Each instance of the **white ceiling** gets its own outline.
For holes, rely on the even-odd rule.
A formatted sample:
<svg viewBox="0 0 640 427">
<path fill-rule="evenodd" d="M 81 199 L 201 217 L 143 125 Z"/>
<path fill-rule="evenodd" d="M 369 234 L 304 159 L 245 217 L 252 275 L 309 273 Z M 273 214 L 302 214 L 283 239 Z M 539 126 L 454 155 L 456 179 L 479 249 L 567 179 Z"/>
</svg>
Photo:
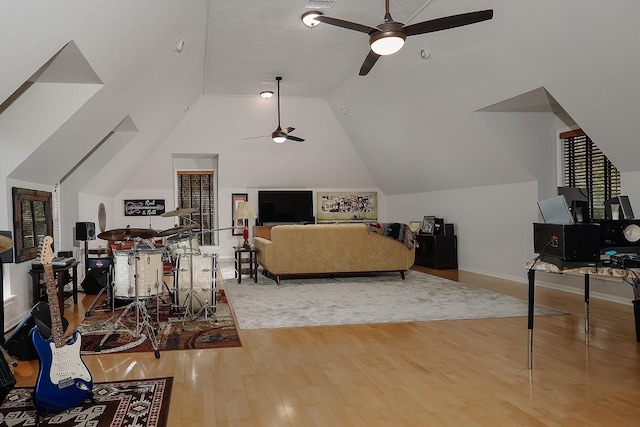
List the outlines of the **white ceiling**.
<svg viewBox="0 0 640 427">
<path fill-rule="evenodd" d="M 344 80 L 357 73 L 369 50 L 368 36 L 362 33 L 324 24 L 311 28 L 306 27 L 299 18 L 309 10 L 321 10 L 325 15 L 374 26 L 384 22 L 385 0 L 336 0 L 330 9 L 308 8 L 309 0 L 284 0 L 272 1 L 267 5 L 264 0 L 228 1 L 223 2 L 211 0 L 209 14 L 209 28 L 204 94 L 253 95 L 267 88 L 275 89 L 275 76 L 283 76 L 281 91 L 284 96 L 326 96 Z M 445 15 L 429 10 L 433 0 L 390 0 L 390 13 L 395 21 L 407 24 L 440 17 L 490 8 L 483 2 L 477 2 L 477 9 L 469 10 L 467 5 L 454 4 L 459 2 L 447 2 Z M 429 34 L 411 37 L 422 39 L 426 47 L 429 43 Z M 380 59 L 371 74 L 381 62 L 393 59 L 389 57 Z M 479 22 L 478 26 L 491 25 Z"/>
</svg>

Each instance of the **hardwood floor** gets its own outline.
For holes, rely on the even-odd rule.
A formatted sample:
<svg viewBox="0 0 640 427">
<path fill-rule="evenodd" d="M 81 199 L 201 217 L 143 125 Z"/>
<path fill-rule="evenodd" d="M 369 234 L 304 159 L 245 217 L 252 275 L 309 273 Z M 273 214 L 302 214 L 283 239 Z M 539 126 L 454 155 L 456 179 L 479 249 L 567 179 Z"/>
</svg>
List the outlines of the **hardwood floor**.
<svg viewBox="0 0 640 427">
<path fill-rule="evenodd" d="M 536 426 L 636 426 L 640 417 L 640 345 L 636 342 L 632 307 L 591 299 L 591 330 L 586 338 L 584 331 L 584 309 L 581 296 L 537 287 L 535 302 L 568 311 L 567 315 L 541 316 L 535 318 L 534 370 L 527 370 L 527 318 L 512 318 L 336 326 L 263 330 L 239 330 L 243 347 L 201 351 L 166 351 L 156 360 L 152 354 L 117 354 L 83 357 L 96 381 L 174 376 L 174 382 L 168 426 Z M 461 271 L 438 271 L 415 267 L 420 270 L 525 299 L 526 287 L 520 284 Z M 38 362 L 21 362 L 15 370 L 18 386 L 33 386 Z M 65 315 L 72 325 L 80 321 L 94 296 L 87 296 L 78 307 L 65 309 Z"/>
</svg>

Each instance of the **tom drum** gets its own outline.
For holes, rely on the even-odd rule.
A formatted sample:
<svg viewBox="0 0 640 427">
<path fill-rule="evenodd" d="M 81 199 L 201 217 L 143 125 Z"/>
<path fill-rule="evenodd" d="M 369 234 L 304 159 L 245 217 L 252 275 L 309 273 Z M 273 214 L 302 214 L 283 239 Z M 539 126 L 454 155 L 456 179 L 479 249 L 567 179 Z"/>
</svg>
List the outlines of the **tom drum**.
<svg viewBox="0 0 640 427">
<path fill-rule="evenodd" d="M 201 254 L 200 250 L 198 240 L 196 236 L 189 238 L 185 238 L 171 237 L 167 239 L 166 246 L 170 254 L 173 261 L 176 261 L 179 255 L 184 254 Z"/>
</svg>

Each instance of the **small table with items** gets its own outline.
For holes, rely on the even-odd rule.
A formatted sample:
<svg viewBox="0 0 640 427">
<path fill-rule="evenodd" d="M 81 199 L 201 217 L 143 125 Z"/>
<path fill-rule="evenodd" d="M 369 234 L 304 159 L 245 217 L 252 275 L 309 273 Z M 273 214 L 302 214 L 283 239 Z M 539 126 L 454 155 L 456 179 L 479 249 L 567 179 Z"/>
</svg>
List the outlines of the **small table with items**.
<svg viewBox="0 0 640 427">
<path fill-rule="evenodd" d="M 257 255 L 260 250 L 254 247 L 246 248 L 239 246 L 234 246 L 235 256 L 235 277 L 237 278 L 239 285 L 241 282 L 241 278 L 243 274 L 249 274 L 250 278 L 253 278 L 255 284 L 257 281 Z M 248 264 L 248 267 L 243 267 L 243 264 Z"/>
<path fill-rule="evenodd" d="M 53 265 L 53 272 L 56 279 L 56 283 L 58 295 L 58 300 L 60 308 L 60 314 L 64 313 L 64 288 L 67 283 L 72 282 L 72 294 L 74 306 L 78 304 L 78 291 L 77 268 L 80 261 L 74 260 L 63 266 Z M 33 264 L 29 273 L 32 278 L 32 306 L 41 300 L 41 289 L 46 289 L 46 283 L 44 277 L 44 269 L 42 265 L 38 264 Z"/>
</svg>

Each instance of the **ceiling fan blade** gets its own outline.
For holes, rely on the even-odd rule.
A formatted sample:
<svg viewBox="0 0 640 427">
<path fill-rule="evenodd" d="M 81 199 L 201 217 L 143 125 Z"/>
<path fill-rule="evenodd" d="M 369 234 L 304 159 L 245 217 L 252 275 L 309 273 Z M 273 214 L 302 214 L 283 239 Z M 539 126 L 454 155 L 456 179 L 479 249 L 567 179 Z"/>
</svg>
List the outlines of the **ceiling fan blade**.
<svg viewBox="0 0 640 427">
<path fill-rule="evenodd" d="M 380 57 L 381 56 L 377 54 L 371 50 L 370 50 L 369 54 L 368 54 L 363 63 L 360 70 L 359 75 L 363 76 L 367 75 L 372 68 Z"/>
<path fill-rule="evenodd" d="M 315 17 L 315 20 L 328 24 L 336 26 L 369 34 L 373 31 L 379 31 L 378 27 L 373 27 L 365 24 L 361 24 L 348 21 L 323 15 Z"/>
<path fill-rule="evenodd" d="M 288 127 L 286 128 L 281 130 L 283 134 L 288 134 L 294 131 L 296 129 L 292 127 Z"/>
<path fill-rule="evenodd" d="M 492 19 L 493 15 L 493 9 L 481 11 L 472 12 L 435 19 L 405 26 L 404 29 L 407 36 L 417 35 L 444 30 L 448 29 L 472 24 Z"/>
<path fill-rule="evenodd" d="M 305 140 L 301 138 L 295 136 L 289 135 L 285 135 L 285 138 L 289 140 L 291 140 L 297 142 L 304 142 Z"/>
<path fill-rule="evenodd" d="M 241 139 L 243 140 L 255 139 L 259 138 L 270 137 L 270 135 L 264 135 L 263 136 L 259 136 L 247 137 Z"/>
</svg>

